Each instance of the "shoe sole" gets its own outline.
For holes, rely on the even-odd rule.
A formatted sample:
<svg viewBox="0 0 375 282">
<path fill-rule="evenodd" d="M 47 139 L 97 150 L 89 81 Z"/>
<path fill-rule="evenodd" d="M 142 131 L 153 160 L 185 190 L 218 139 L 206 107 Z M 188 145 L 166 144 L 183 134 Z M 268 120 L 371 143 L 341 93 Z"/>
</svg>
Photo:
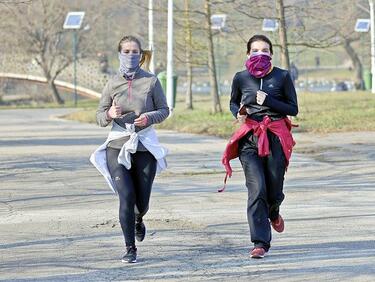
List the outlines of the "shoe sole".
<svg viewBox="0 0 375 282">
<path fill-rule="evenodd" d="M 268 253 L 269 252 L 265 252 L 264 255 L 251 255 L 250 253 L 250 258 L 257 259 L 261 259 L 265 257 Z"/>
<path fill-rule="evenodd" d="M 124 263 L 137 263 L 137 260 L 130 261 L 126 260 L 121 259 L 123 260 L 121 261 Z"/>
<path fill-rule="evenodd" d="M 256 259 L 260 259 L 264 258 L 264 254 L 263 256 L 257 255 L 250 255 L 251 258 Z"/>
<path fill-rule="evenodd" d="M 139 238 L 135 237 L 137 241 L 137 242 L 141 242 L 145 239 L 145 235 L 143 238 Z"/>
<path fill-rule="evenodd" d="M 139 237 L 138 239 L 136 234 L 135 238 L 138 242 L 142 242 L 145 238 L 147 233 L 147 228 L 145 231 L 145 236 L 144 234 L 143 238 L 140 239 Z"/>
</svg>

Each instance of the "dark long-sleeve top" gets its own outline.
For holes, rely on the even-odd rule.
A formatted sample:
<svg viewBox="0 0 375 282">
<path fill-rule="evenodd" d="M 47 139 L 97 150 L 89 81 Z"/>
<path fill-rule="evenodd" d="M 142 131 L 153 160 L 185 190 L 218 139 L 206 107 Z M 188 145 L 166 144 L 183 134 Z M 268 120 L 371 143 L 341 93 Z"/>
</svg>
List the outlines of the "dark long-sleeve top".
<svg viewBox="0 0 375 282">
<path fill-rule="evenodd" d="M 233 79 L 230 103 L 230 109 L 235 118 L 236 117 L 241 104 L 246 105 L 248 116 L 257 121 L 261 121 L 265 115 L 269 116 L 272 120 L 277 120 L 286 117 L 287 115 L 296 116 L 298 112 L 297 95 L 292 81 L 288 71 L 275 67 L 273 67 L 272 71 L 263 78 L 255 78 L 246 70 L 236 73 Z M 256 96 L 258 90 L 261 90 L 268 94 L 262 106 L 256 103 Z M 260 89 L 261 83 L 261 79 L 263 80 L 262 85 L 262 89 Z"/>
<path fill-rule="evenodd" d="M 122 113 L 122 117 L 114 119 L 113 121 L 124 127 L 124 123 L 133 123 L 135 118 L 144 113 L 149 118 L 145 127 L 161 122 L 167 118 L 169 114 L 169 110 L 163 90 L 159 81 L 156 76 L 141 69 L 136 74 L 134 78 L 131 82 L 127 80 L 119 74 L 110 79 L 104 88 L 102 94 L 96 114 L 96 118 L 98 125 L 104 127 L 111 123 L 107 116 L 107 112 L 110 108 L 113 102 L 121 107 Z M 111 147 L 120 149 L 126 140 L 116 140 L 107 145 Z M 138 150 L 144 151 L 146 149 L 139 143 Z M 144 128 L 136 127 L 136 132 Z M 129 83 L 131 83 L 131 87 L 129 87 Z"/>
</svg>

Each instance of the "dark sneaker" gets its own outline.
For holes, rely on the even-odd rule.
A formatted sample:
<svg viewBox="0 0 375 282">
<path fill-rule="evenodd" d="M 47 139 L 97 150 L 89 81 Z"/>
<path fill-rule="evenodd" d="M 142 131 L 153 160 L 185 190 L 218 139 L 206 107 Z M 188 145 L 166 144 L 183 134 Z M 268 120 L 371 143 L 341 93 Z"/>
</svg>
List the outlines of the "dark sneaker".
<svg viewBox="0 0 375 282">
<path fill-rule="evenodd" d="M 134 246 L 129 246 L 131 247 L 126 247 L 127 252 L 123 255 L 122 260 L 122 262 L 131 263 L 136 263 L 137 261 L 137 248 Z"/>
<path fill-rule="evenodd" d="M 142 220 L 141 222 L 136 222 L 135 225 L 135 237 L 138 242 L 142 242 L 144 240 L 146 233 L 146 229 L 145 225 Z"/>
<path fill-rule="evenodd" d="M 279 233 L 282 233 L 284 230 L 284 221 L 281 215 L 280 214 L 276 220 L 271 221 L 271 226 L 272 224 L 273 229 Z"/>
<path fill-rule="evenodd" d="M 264 248 L 260 247 L 255 247 L 255 249 L 254 247 L 250 253 L 250 257 L 253 258 L 259 259 L 264 257 L 266 253 L 266 250 Z"/>
</svg>

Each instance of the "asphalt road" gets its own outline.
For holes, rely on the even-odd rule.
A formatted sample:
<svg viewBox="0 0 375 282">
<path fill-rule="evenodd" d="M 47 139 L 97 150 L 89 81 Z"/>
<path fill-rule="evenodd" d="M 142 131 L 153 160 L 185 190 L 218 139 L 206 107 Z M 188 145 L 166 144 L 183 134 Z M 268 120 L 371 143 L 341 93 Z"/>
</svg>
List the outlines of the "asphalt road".
<svg viewBox="0 0 375 282">
<path fill-rule="evenodd" d="M 262 281 L 375 281 L 375 133 L 369 132 L 320 135 L 296 134 L 297 146 L 288 170 L 285 182 L 285 200 L 281 210 L 287 228 L 283 234 L 273 234 L 272 249 L 264 260 L 250 260 L 248 252 L 251 247 L 246 217 L 246 189 L 238 160 L 232 161 L 235 171 L 224 194 L 215 192 L 222 184 L 224 174 L 220 159 L 226 140 L 213 137 L 159 131 L 160 142 L 170 149 L 168 170 L 157 177 L 153 189 L 150 211 L 144 219 L 148 229 L 146 240 L 138 245 L 139 264 L 131 265 L 121 263 L 120 258 L 123 251 L 123 239 L 118 220 L 118 201 L 88 159 L 95 148 L 105 140 L 109 128 L 62 120 L 55 117 L 73 110 L 39 109 L 35 110 L 0 110 L 0 281 L 130 281 L 135 280 L 186 281 L 250 281 L 254 279 Z"/>
</svg>

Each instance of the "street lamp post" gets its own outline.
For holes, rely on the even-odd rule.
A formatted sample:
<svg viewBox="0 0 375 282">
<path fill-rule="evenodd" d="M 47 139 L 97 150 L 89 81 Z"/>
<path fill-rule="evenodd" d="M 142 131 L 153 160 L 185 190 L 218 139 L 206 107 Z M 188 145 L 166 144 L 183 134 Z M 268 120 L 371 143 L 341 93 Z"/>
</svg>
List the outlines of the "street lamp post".
<svg viewBox="0 0 375 282">
<path fill-rule="evenodd" d="M 371 65 L 372 83 L 371 92 L 374 93 L 375 93 L 375 31 L 374 24 L 375 26 L 374 15 L 374 0 L 369 0 L 370 10 L 370 24 L 371 44 Z"/>
<path fill-rule="evenodd" d="M 77 92 L 77 75 L 76 77 L 77 69 L 76 61 L 77 55 L 77 31 L 75 30 L 73 30 L 73 74 L 74 92 L 74 105 L 77 106 L 77 101 L 78 97 Z"/>
<path fill-rule="evenodd" d="M 361 41 L 361 45 L 360 43 L 361 49 L 361 57 L 360 55 L 361 60 L 361 64 L 363 64 L 364 60 L 363 53 L 364 53 L 363 48 L 364 45 L 363 40 L 363 33 L 368 32 L 370 28 L 370 19 L 357 19 L 354 29 L 357 32 L 361 33 L 360 37 Z M 369 86 L 368 83 L 372 82 L 368 79 L 368 73 L 363 71 L 363 67 L 362 67 L 361 71 L 360 90 L 365 89 L 367 90 Z"/>
<path fill-rule="evenodd" d="M 66 17 L 63 27 L 65 29 L 69 29 L 73 30 L 73 73 L 74 95 L 74 103 L 76 107 L 77 105 L 78 96 L 77 93 L 77 86 L 76 69 L 77 47 L 77 30 L 81 28 L 82 23 L 85 13 L 86 12 L 69 12 Z"/>
<path fill-rule="evenodd" d="M 149 0 L 148 13 L 149 22 L 148 23 L 148 32 L 149 46 L 149 50 L 152 52 L 154 52 L 154 40 L 153 21 L 153 0 Z M 153 74 L 155 72 L 154 55 L 155 54 L 152 54 L 150 64 L 150 70 Z"/>
<path fill-rule="evenodd" d="M 211 29 L 214 30 L 218 30 L 217 41 L 217 51 L 218 49 L 217 55 L 215 52 L 215 59 L 216 63 L 215 64 L 217 70 L 216 72 L 218 76 L 218 92 L 220 96 L 222 94 L 221 89 L 221 57 L 219 53 L 219 50 L 221 50 L 220 41 L 220 33 L 225 30 L 225 26 L 227 15 L 225 14 L 213 14 L 215 15 L 211 15 Z"/>
<path fill-rule="evenodd" d="M 167 51 L 167 86 L 166 88 L 167 102 L 170 109 L 170 115 L 172 115 L 173 111 L 174 104 L 173 89 L 173 0 L 168 0 L 168 24 Z"/>
</svg>

